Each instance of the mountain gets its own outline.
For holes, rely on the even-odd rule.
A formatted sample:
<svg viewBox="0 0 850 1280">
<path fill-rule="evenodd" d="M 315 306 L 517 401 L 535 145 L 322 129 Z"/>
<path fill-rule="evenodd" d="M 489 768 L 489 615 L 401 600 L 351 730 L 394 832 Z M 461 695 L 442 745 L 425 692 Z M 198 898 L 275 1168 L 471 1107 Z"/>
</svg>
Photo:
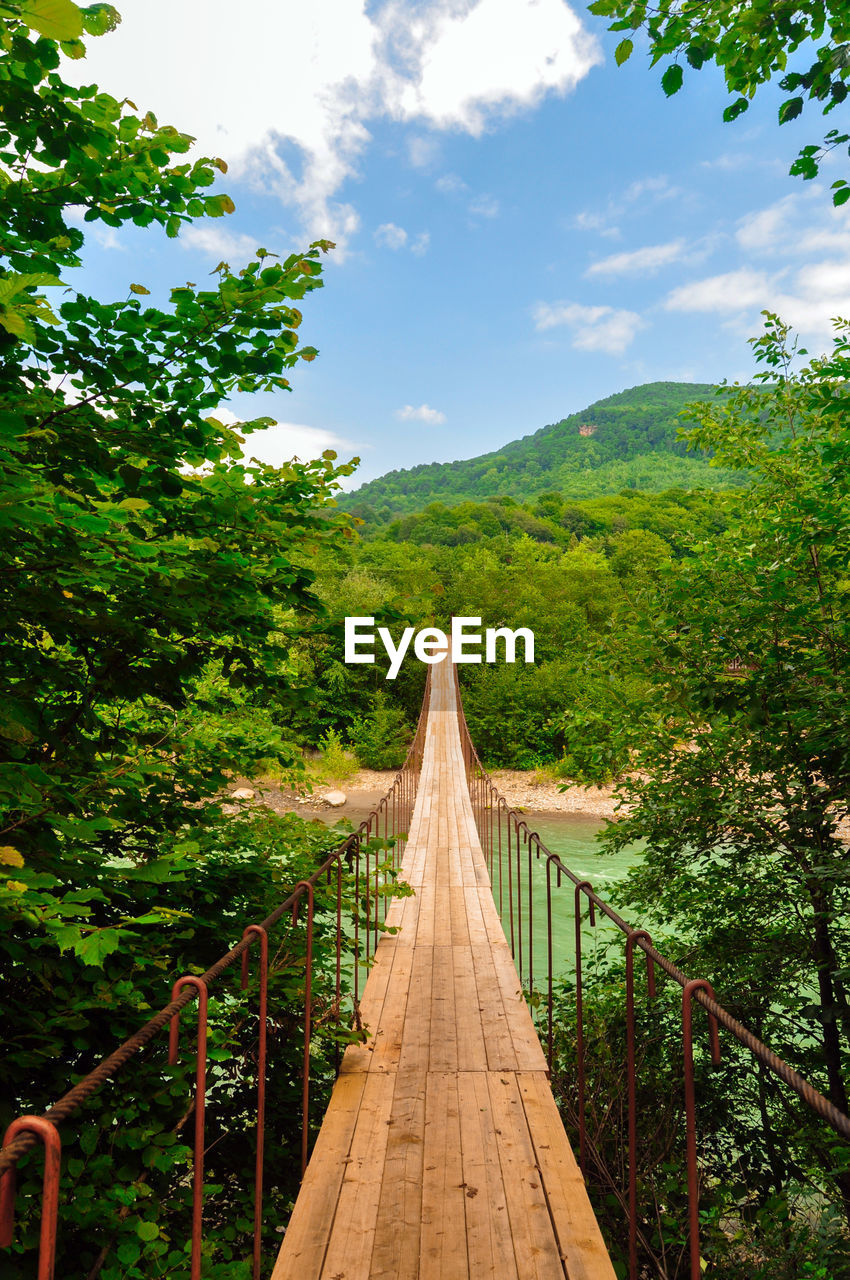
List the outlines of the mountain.
<svg viewBox="0 0 850 1280">
<path fill-rule="evenodd" d="M 502 494 L 524 500 L 551 489 L 573 499 L 591 498 L 628 489 L 658 492 L 675 487 L 717 489 L 745 483 L 740 473 L 714 468 L 704 454 L 689 454 L 684 443 L 676 440 L 681 411 L 688 402 L 714 399 L 717 390 L 710 384 L 655 382 L 637 386 L 595 402 L 586 409 L 493 451 L 461 462 L 422 464 L 410 469 L 392 471 L 346 495 L 341 505 L 373 522 L 384 523 L 398 515 L 419 510 L 434 500 L 450 504 Z"/>
</svg>

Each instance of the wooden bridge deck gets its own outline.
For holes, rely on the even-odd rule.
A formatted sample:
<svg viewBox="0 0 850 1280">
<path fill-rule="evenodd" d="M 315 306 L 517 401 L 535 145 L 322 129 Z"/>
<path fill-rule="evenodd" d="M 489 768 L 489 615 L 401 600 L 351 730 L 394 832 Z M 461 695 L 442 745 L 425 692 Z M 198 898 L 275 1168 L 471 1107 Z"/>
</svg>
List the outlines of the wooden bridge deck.
<svg viewBox="0 0 850 1280">
<path fill-rule="evenodd" d="M 446 661 L 432 668 L 432 693 L 423 768 L 402 871 L 416 896 L 393 901 L 388 918 L 401 932 L 381 938 L 361 1003 L 362 1018 L 373 1034 L 366 1046 L 349 1046 L 271 1280 L 480 1280 L 614 1280 L 614 1273 L 549 1087 L 546 1062 L 531 1021 L 493 899 L 469 799 L 461 753 L 451 663 Z"/>
</svg>

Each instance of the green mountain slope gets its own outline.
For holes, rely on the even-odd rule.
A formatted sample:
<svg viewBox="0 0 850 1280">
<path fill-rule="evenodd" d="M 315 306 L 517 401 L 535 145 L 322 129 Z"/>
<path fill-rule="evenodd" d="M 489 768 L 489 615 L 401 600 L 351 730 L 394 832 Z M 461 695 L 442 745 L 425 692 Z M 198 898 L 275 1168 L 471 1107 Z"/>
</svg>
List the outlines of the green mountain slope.
<svg viewBox="0 0 850 1280">
<path fill-rule="evenodd" d="M 688 454 L 684 444 L 676 440 L 680 412 L 690 401 L 714 398 L 715 388 L 709 384 L 658 382 L 638 386 L 602 399 L 582 411 L 487 454 L 458 462 L 423 464 L 407 470 L 392 471 L 347 495 L 344 504 L 348 509 L 382 523 L 398 515 L 419 510 L 434 499 L 449 504 L 499 494 L 525 500 L 547 490 L 556 490 L 571 498 L 591 498 L 632 488 L 655 493 L 670 488 L 723 488 L 744 482 L 741 474 L 712 467 L 704 455 Z"/>
</svg>

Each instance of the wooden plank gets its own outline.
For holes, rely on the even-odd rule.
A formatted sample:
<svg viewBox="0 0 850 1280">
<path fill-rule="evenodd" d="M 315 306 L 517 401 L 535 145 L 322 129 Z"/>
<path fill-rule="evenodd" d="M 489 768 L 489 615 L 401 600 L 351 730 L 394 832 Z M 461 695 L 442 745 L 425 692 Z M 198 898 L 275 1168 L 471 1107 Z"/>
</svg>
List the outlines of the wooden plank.
<svg viewBox="0 0 850 1280">
<path fill-rule="evenodd" d="M 568 1280 L 615 1280 L 615 1273 L 588 1198 L 587 1191 L 547 1081 L 535 1072 L 517 1076 L 518 1083 L 529 1130 Z"/>
<path fill-rule="evenodd" d="M 458 1068 L 458 1030 L 455 1000 L 455 980 L 452 947 L 433 947 L 433 972 L 431 990 L 431 1018 L 429 1056 L 429 1070 L 433 1072 L 456 1072 Z"/>
<path fill-rule="evenodd" d="M 450 890 L 449 902 L 450 908 L 450 915 L 449 944 L 455 946 L 469 946 L 471 941 L 467 917 L 467 910 L 464 889 L 459 885 Z"/>
<path fill-rule="evenodd" d="M 379 1021 L 372 1043 L 372 1052 L 369 1067 L 371 1071 L 395 1070 L 399 1060 L 404 1029 L 414 949 L 410 947 L 400 947 L 395 950 L 390 978 Z"/>
<path fill-rule="evenodd" d="M 425 1137 L 423 1159 L 422 1210 L 419 1280 L 469 1280 L 465 1224 L 465 1199 L 463 1181 L 457 1075 L 453 1073 L 429 1073 L 427 1081 Z"/>
<path fill-rule="evenodd" d="M 369 1280 L 418 1280 L 419 1268 L 426 1091 L 426 1072 L 402 1073 L 397 1079 L 393 1100 L 375 1238 Z"/>
<path fill-rule="evenodd" d="M 480 1277 L 492 1277 L 496 1280 L 517 1280 L 522 1273 L 518 1268 L 512 1240 L 506 1195 L 498 1151 L 498 1137 L 495 1130 L 486 1075 L 482 1072 L 468 1072 L 458 1076 L 458 1093 L 461 1123 L 462 1169 L 465 1198 L 467 1245 L 470 1274 L 476 1280 Z"/>
<path fill-rule="evenodd" d="M 422 888 L 418 891 L 419 907 L 417 929 L 415 942 L 416 946 L 432 946 L 434 942 L 435 924 L 436 890 L 434 884 L 423 884 Z"/>
<path fill-rule="evenodd" d="M 486 928 L 477 891 L 472 888 L 464 888 L 463 897 L 469 941 L 470 946 L 487 946 L 488 941 Z"/>
<path fill-rule="evenodd" d="M 431 990 L 432 982 L 433 948 L 414 948 L 405 1021 L 398 1061 L 398 1072 L 418 1072 L 428 1069 L 431 1035 Z"/>
<path fill-rule="evenodd" d="M 504 1070 L 515 1071 L 517 1066 L 515 1049 L 489 947 L 471 949 L 480 1011 L 485 1028 L 485 1042 L 488 1069 L 492 1071 Z"/>
<path fill-rule="evenodd" d="M 515 1075 L 511 1073 L 488 1073 L 487 1080 L 502 1172 L 514 1249 L 524 1280 L 564 1280 L 564 1271 L 533 1146 L 526 1123 L 524 1110 Z"/>
<path fill-rule="evenodd" d="M 494 945 L 504 945 L 507 941 L 507 933 L 501 922 L 490 887 L 478 889 L 481 912 L 487 930 L 488 940 Z M 505 901 L 507 910 L 507 883 L 505 889 Z"/>
<path fill-rule="evenodd" d="M 486 1030 L 481 1019 L 487 1015 L 482 1013 L 472 956 L 472 949 L 468 946 L 451 948 L 454 985 L 456 1042 L 458 1070 L 479 1072 L 487 1070 Z"/>
<path fill-rule="evenodd" d="M 445 883 L 438 878 L 433 890 L 434 915 L 431 941 L 434 946 L 452 946 L 452 891 Z"/>
<path fill-rule="evenodd" d="M 318 1280 L 321 1273 L 328 1241 L 336 1213 L 338 1199 L 367 1077 L 363 1072 L 340 1077 L 335 1084 L 330 1105 L 318 1137 L 273 1271 L 272 1280 Z"/>
<path fill-rule="evenodd" d="M 374 1038 L 379 1025 L 395 953 L 393 939 L 385 938 L 380 942 L 363 991 L 360 1004 L 361 1023 L 369 1032 L 369 1038 L 364 1044 L 350 1044 L 345 1051 L 340 1068 L 341 1075 L 357 1071 L 368 1071 L 374 1047 Z"/>
<path fill-rule="evenodd" d="M 321 1274 L 322 1280 L 337 1280 L 342 1275 L 348 1280 L 368 1280 L 375 1235 L 395 1083 L 395 1074 L 369 1073 L 363 1093 L 348 1160 L 340 1188 L 337 1208 Z"/>
<path fill-rule="evenodd" d="M 517 1058 L 518 1070 L 548 1072 L 548 1065 L 538 1036 L 522 992 L 522 988 L 508 948 L 504 945 L 491 947 L 491 954 L 504 1004 Z"/>
</svg>

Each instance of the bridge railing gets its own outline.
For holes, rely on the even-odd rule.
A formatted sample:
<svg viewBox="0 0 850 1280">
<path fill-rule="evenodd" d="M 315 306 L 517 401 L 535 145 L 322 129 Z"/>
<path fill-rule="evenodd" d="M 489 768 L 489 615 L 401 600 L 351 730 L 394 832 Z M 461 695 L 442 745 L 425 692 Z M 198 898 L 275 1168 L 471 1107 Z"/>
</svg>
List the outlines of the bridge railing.
<svg viewBox="0 0 850 1280">
<path fill-rule="evenodd" d="M 324 880 L 336 910 L 334 1021 L 359 1027 L 360 970 L 373 956 L 386 910 L 385 882 L 401 863 L 422 766 L 431 681 L 427 683 L 416 732 L 404 763 L 385 796 L 354 833 L 327 854 L 309 878 L 300 880 L 264 921 L 246 925 L 238 942 L 201 975 L 184 974 L 173 983 L 170 1001 L 42 1114 L 20 1116 L 7 1128 L 0 1151 L 0 1251 L 12 1247 L 15 1231 L 16 1166 L 24 1155 L 41 1143 L 45 1156 L 37 1269 L 38 1280 L 55 1280 L 63 1150 L 59 1127 L 69 1125 L 88 1101 L 123 1072 L 130 1062 L 168 1030 L 167 1061 L 178 1062 L 181 1013 L 197 1002 L 194 1094 L 184 1120 L 194 1114 L 190 1280 L 202 1280 L 205 1124 L 208 1060 L 208 998 L 229 968 L 241 965 L 240 990 L 247 993 L 252 947 L 259 958 L 257 967 L 256 1138 L 252 1272 L 253 1280 L 259 1280 L 262 1266 L 264 1142 L 269 1060 L 269 942 L 275 928 L 287 919 L 294 925 L 300 912 L 306 909 L 304 955 L 303 1054 L 301 1072 L 301 1173 L 306 1168 L 309 1144 L 310 1062 L 313 1021 L 313 956 L 315 892 Z M 346 952 L 351 957 L 352 1010 L 342 1008 L 343 974 Z M 356 905 L 350 922 L 343 923 L 343 881 L 353 888 Z M 111 1245 L 105 1244 L 88 1275 L 99 1274 Z M 7 1276 L 9 1270 L 0 1253 L 0 1273 Z"/>
<path fill-rule="evenodd" d="M 543 1037 L 551 1070 L 554 1056 L 554 1022 L 553 901 L 565 883 L 573 890 L 575 1013 L 579 1163 L 585 1176 L 588 1168 L 587 1099 L 588 1087 L 582 968 L 582 913 L 585 905 L 593 927 L 599 912 L 624 938 L 625 962 L 624 1008 L 626 1021 L 625 1070 L 628 1143 L 627 1194 L 629 1279 L 638 1279 L 636 1010 L 635 1006 L 634 965 L 636 948 L 645 955 L 649 997 L 655 997 L 657 969 L 681 987 L 681 1038 L 684 1060 L 683 1089 L 686 1124 L 686 1177 L 690 1278 L 701 1280 L 699 1179 L 692 1018 L 694 1001 L 707 1012 L 712 1063 L 720 1062 L 720 1026 L 843 1138 L 850 1141 L 850 1119 L 720 1004 L 708 979 L 689 977 L 656 948 L 647 929 L 633 927 L 594 891 L 591 882 L 575 874 L 508 803 L 482 765 L 468 731 L 456 668 L 454 672 L 462 750 L 476 825 L 493 886 L 498 885 L 498 903 L 521 981 L 528 992 L 542 997 L 545 1007 Z M 534 896 L 534 867 L 545 858 L 545 914 L 542 921 L 536 918 Z M 536 987 L 535 945 L 543 932 L 543 991 Z"/>
</svg>

